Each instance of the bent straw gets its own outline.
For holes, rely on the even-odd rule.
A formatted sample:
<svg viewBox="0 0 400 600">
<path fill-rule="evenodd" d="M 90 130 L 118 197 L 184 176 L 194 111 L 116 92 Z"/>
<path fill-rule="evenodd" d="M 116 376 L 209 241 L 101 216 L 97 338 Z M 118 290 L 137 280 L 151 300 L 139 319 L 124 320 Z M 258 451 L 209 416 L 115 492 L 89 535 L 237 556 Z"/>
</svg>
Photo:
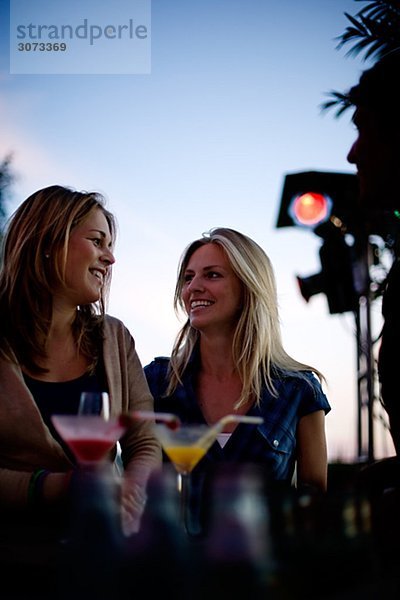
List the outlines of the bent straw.
<svg viewBox="0 0 400 600">
<path fill-rule="evenodd" d="M 143 410 L 139 410 L 137 411 L 133 411 L 129 414 L 134 418 L 142 420 L 152 420 L 158 422 L 164 422 L 169 428 L 173 429 L 177 429 L 181 425 L 181 421 L 177 415 L 171 413 L 147 411 Z"/>
<path fill-rule="evenodd" d="M 254 424 L 261 424 L 265 420 L 261 417 L 244 415 L 238 415 L 230 414 L 223 417 L 212 426 L 210 428 L 201 438 L 198 443 L 202 446 L 210 445 L 217 437 L 219 433 L 221 433 L 225 425 L 231 422 L 245 423 Z"/>
</svg>

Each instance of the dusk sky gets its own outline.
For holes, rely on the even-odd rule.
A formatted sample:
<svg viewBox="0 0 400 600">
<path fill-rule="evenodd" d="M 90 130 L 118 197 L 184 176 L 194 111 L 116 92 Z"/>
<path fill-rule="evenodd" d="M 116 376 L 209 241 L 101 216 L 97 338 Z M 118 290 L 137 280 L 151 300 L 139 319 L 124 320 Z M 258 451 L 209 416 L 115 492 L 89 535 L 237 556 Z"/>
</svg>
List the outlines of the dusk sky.
<svg viewBox="0 0 400 600">
<path fill-rule="evenodd" d="M 141 4 L 149 9 L 147 53 L 141 64 L 149 72 L 94 74 L 10 74 L 10 53 L 17 52 L 10 31 L 10 5 L 25 0 L 0 0 L 0 116 L 1 120 L 0 159 L 11 153 L 16 178 L 6 210 L 10 213 L 29 195 L 41 187 L 55 184 L 104 193 L 119 225 L 109 313 L 123 320 L 136 340 L 137 350 L 144 365 L 157 355 L 168 355 L 180 324 L 173 310 L 173 296 L 178 260 L 186 245 L 214 225 L 236 228 L 258 242 L 271 258 L 277 279 L 283 339 L 287 351 L 299 360 L 313 365 L 324 373 L 329 383 L 325 390 L 333 409 L 325 419 L 330 460 L 353 460 L 356 454 L 357 362 L 354 314 L 329 315 L 326 297 L 319 293 L 306 304 L 299 291 L 295 275 L 307 276 L 320 271 L 318 251 L 322 240 L 311 231 L 295 227 L 275 228 L 285 174 L 310 170 L 355 173 L 345 158 L 356 136 L 349 111 L 337 120 L 332 112 L 320 112 L 330 90 L 344 91 L 354 84 L 367 64 L 359 57 L 346 57 L 346 48 L 336 49 L 337 39 L 349 24 L 344 12 L 355 15 L 364 3 L 346 0 L 153 0 Z M 57 19 L 57 6 L 94 23 L 97 17 L 91 0 L 51 0 L 53 22 Z M 135 9 L 135 0 L 96 1 L 118 24 L 128 9 Z M 392 445 L 382 426 L 376 425 L 376 454 L 392 454 Z M 380 300 L 372 304 L 373 330 L 380 331 Z M 29 0 L 31 5 L 43 10 L 45 0 Z M 101 69 L 100 42 L 96 69 Z"/>
</svg>

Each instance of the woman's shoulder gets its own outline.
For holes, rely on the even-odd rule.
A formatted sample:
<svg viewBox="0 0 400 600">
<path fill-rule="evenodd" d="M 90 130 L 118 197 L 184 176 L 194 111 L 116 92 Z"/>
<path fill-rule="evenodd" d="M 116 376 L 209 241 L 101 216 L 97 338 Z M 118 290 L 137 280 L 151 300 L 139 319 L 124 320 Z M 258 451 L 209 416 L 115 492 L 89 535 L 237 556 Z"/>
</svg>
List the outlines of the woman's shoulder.
<svg viewBox="0 0 400 600">
<path fill-rule="evenodd" d="M 151 362 L 144 366 L 144 369 L 147 374 L 156 373 L 166 373 L 168 370 L 170 362 L 170 358 L 166 356 L 156 356 Z"/>
<path fill-rule="evenodd" d="M 296 371 L 292 370 L 286 370 L 282 368 L 275 367 L 273 370 L 272 377 L 273 381 L 279 381 L 285 384 L 300 384 L 315 383 L 319 383 L 319 380 L 316 374 L 311 370 L 300 370 Z"/>
<path fill-rule="evenodd" d="M 125 348 L 125 352 L 127 348 L 136 348 L 136 343 L 132 333 L 122 320 L 110 315 L 106 314 L 103 320 L 103 334 L 104 342 L 111 345 L 111 348 L 116 347 Z"/>
<path fill-rule="evenodd" d="M 306 394 L 310 393 L 313 395 L 323 394 L 322 384 L 316 373 L 311 370 L 304 370 L 300 371 L 280 371 L 275 373 L 272 379 L 274 387 L 279 392 L 284 392 L 282 391 Z"/>
<path fill-rule="evenodd" d="M 164 356 L 156 356 L 151 362 L 144 366 L 144 373 L 153 396 L 156 397 L 165 391 L 168 384 L 168 380 L 170 359 Z"/>
<path fill-rule="evenodd" d="M 306 413 L 322 408 L 326 413 L 330 411 L 331 407 L 323 389 L 322 385 L 316 373 L 311 370 L 294 372 L 287 372 L 283 373 L 273 381 L 278 397 L 285 398 L 292 403 L 298 403 L 302 406 L 302 410 Z"/>
<path fill-rule="evenodd" d="M 104 317 L 104 326 L 109 328 L 118 329 L 124 328 L 127 329 L 126 325 L 123 322 L 123 321 L 116 317 L 109 314 L 105 314 Z"/>
<path fill-rule="evenodd" d="M 117 335 L 121 335 L 131 337 L 133 337 L 131 332 L 126 324 L 120 319 L 107 313 L 104 317 L 103 326 L 105 334 L 110 333 Z"/>
</svg>

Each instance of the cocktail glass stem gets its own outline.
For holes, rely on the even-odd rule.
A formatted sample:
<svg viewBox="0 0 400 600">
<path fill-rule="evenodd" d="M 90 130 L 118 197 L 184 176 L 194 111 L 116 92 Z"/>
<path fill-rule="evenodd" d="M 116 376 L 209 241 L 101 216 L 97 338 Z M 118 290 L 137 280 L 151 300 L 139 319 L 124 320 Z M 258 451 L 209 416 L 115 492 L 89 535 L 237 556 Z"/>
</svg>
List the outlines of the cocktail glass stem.
<svg viewBox="0 0 400 600">
<path fill-rule="evenodd" d="M 188 538 L 197 539 L 201 538 L 203 535 L 202 514 L 200 498 L 195 495 L 192 495 L 192 474 L 189 472 L 185 473 L 179 472 L 177 476 L 178 485 L 177 489 L 179 494 L 179 522 L 182 530 Z"/>
<path fill-rule="evenodd" d="M 178 473 L 178 485 L 180 497 L 180 518 L 183 528 L 189 536 L 190 531 L 187 522 L 187 512 L 189 503 L 190 489 L 190 475 L 188 474 Z"/>
</svg>

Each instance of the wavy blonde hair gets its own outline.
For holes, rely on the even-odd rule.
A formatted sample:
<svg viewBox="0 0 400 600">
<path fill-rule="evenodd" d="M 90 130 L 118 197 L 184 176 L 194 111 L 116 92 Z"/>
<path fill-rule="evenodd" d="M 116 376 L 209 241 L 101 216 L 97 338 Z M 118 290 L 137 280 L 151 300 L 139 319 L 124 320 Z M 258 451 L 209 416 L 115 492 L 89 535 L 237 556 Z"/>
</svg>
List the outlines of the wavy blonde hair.
<svg viewBox="0 0 400 600">
<path fill-rule="evenodd" d="M 242 310 L 237 323 L 233 341 L 232 353 L 236 368 L 242 382 L 242 391 L 236 408 L 245 404 L 252 396 L 259 403 L 263 384 L 274 396 L 278 396 L 273 383 L 273 377 L 295 374 L 300 377 L 304 377 L 303 371 L 312 371 L 321 381 L 325 380 L 323 375 L 315 368 L 294 359 L 285 351 L 282 344 L 275 277 L 270 260 L 262 248 L 248 236 L 229 228 L 216 227 L 207 232 L 199 239 L 189 244 L 184 251 L 179 262 L 177 280 L 174 296 L 174 308 L 177 314 L 185 310 L 182 294 L 187 266 L 191 257 L 197 249 L 207 244 L 216 244 L 222 248 L 234 272 L 241 282 L 243 290 Z M 167 395 L 171 394 L 182 381 L 182 377 L 199 337 L 199 332 L 191 326 L 188 318 L 176 337 L 171 354 L 169 380 Z"/>
<path fill-rule="evenodd" d="M 116 224 L 114 217 L 105 207 L 105 200 L 102 195 L 95 192 L 81 192 L 55 185 L 37 191 L 25 200 L 10 217 L 3 241 L 2 260 L 0 275 L 0 351 L 3 357 L 25 366 L 35 374 L 46 371 L 38 365 L 38 359 L 46 357 L 45 347 L 52 316 L 52 302 L 54 290 L 65 282 L 65 273 L 70 235 L 74 228 L 81 224 L 94 209 L 100 208 L 107 219 L 113 244 L 115 242 Z M 74 336 L 82 353 L 89 358 L 92 370 L 97 365 L 99 341 L 111 279 L 111 269 L 108 270 L 99 302 L 78 307 L 73 327 Z"/>
</svg>

